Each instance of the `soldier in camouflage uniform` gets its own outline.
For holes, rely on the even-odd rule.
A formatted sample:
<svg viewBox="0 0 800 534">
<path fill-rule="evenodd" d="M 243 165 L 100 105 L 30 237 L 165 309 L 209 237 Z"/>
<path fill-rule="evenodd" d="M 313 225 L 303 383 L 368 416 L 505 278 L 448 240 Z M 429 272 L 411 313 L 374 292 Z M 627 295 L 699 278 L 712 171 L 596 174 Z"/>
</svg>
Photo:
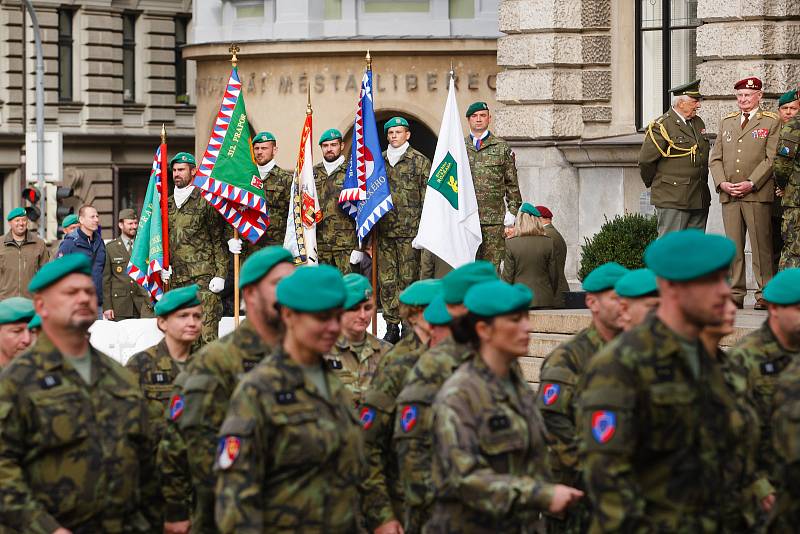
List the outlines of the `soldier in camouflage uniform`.
<svg viewBox="0 0 800 534">
<path fill-rule="evenodd" d="M 361 274 L 351 273 L 344 277 L 347 295 L 341 320 L 341 334 L 332 348 L 324 357 L 330 367 L 351 394 L 354 408 L 358 408 L 375 375 L 376 369 L 392 345 L 367 332 L 376 305 L 369 280 Z"/>
<path fill-rule="evenodd" d="M 540 374 L 541 382 L 537 396 L 537 405 L 543 416 L 551 449 L 550 466 L 555 482 L 582 488 L 581 467 L 578 456 L 577 403 L 576 387 L 591 359 L 623 330 L 620 318 L 620 300 L 614 288 L 615 284 L 630 272 L 616 262 L 602 264 L 587 275 L 583 282 L 583 289 L 587 292 L 586 303 L 592 314 L 592 324 L 555 349 L 545 358 Z M 548 532 L 566 532 L 579 534 L 587 530 L 590 514 L 589 503 L 581 502 L 565 516 L 547 516 Z"/>
<path fill-rule="evenodd" d="M 153 531 L 149 522 L 155 487 L 150 479 L 153 459 L 146 404 L 132 376 L 112 359 L 94 349 L 88 342 L 88 329 L 97 317 L 97 302 L 90 261 L 83 254 L 71 254 L 44 265 L 30 282 L 36 308 L 41 315 L 43 332 L 33 347 L 13 361 L 0 378 L 0 524 L 20 532 L 128 533 Z"/>
<path fill-rule="evenodd" d="M 403 525 L 406 533 L 413 534 L 419 533 L 430 516 L 434 493 L 431 478 L 432 454 L 432 427 L 433 421 L 432 406 L 434 398 L 443 383 L 454 373 L 457 368 L 472 357 L 474 352 L 471 348 L 456 342 L 452 336 L 448 336 L 439 343 L 423 353 L 406 377 L 406 383 L 396 399 L 396 413 L 392 438 L 392 451 L 397 460 L 405 505 Z M 426 310 L 426 320 L 442 324 L 450 323 L 450 318 L 459 318 L 467 312 L 462 303 L 465 293 L 472 285 L 497 278 L 495 269 L 491 263 L 480 261 L 471 263 L 454 270 L 443 279 L 443 292 L 440 298 L 435 299 Z"/>
<path fill-rule="evenodd" d="M 343 144 L 341 132 L 330 128 L 322 134 L 319 141 L 324 160 L 313 167 L 314 178 L 323 219 L 317 222 L 317 246 L 319 263 L 334 265 L 343 274 L 350 273 L 350 254 L 357 246 L 355 222 L 339 205 L 339 198 L 343 185 L 347 169 L 346 159 L 342 154 Z"/>
<path fill-rule="evenodd" d="M 165 504 L 166 526 L 175 529 L 188 523 L 191 516 L 192 533 L 213 533 L 217 531 L 214 522 L 214 476 L 212 471 L 216 446 L 216 434 L 224 419 L 230 397 L 240 378 L 277 347 L 281 333 L 281 326 L 275 308 L 275 284 L 293 270 L 293 256 L 282 247 L 268 247 L 251 255 L 242 267 L 240 285 L 249 316 L 232 333 L 207 346 L 193 357 L 186 370 L 177 377 L 167 413 L 167 427 L 159 446 L 158 461 Z M 186 505 L 194 501 L 193 511 Z"/>
<path fill-rule="evenodd" d="M 721 323 L 726 302 L 732 298 L 728 270 L 736 253 L 736 245 L 726 237 L 704 234 L 696 229 L 668 233 L 647 247 L 644 263 L 657 274 L 661 299 L 658 310 L 636 328 L 621 335 L 592 358 L 579 383 L 576 420 L 583 477 L 593 505 L 591 532 L 719 532 L 721 507 L 730 496 L 719 491 L 721 481 L 741 438 L 731 420 L 737 400 L 727 386 L 720 365 L 705 350 L 698 336 L 705 326 Z"/>
<path fill-rule="evenodd" d="M 301 267 L 277 285 L 277 298 L 286 333 L 281 346 L 242 380 L 232 397 L 226 418 L 219 432 L 220 439 L 215 468 L 218 477 L 216 489 L 216 520 L 222 533 L 294 532 L 349 533 L 356 532 L 359 489 L 364 477 L 363 445 L 355 412 L 350 408 L 347 390 L 328 366 L 323 364 L 323 354 L 330 350 L 338 334 L 341 309 L 345 299 L 345 290 L 340 273 L 331 265 Z"/>
<path fill-rule="evenodd" d="M 505 213 L 516 214 L 522 203 L 518 181 L 514 155 L 506 141 L 493 135 L 488 129 L 491 118 L 488 107 L 485 102 L 474 102 L 468 109 L 466 113 L 471 133 L 465 139 L 478 205 L 483 240 L 476 257 L 492 262 L 498 270 L 505 252 L 504 224 L 513 223 L 513 215 L 507 217 Z"/>
<path fill-rule="evenodd" d="M 273 134 L 269 132 L 260 132 L 252 139 L 253 152 L 266 195 L 266 199 L 269 210 L 270 224 L 265 233 L 256 244 L 248 246 L 248 252 L 251 253 L 264 247 L 274 245 L 283 246 L 286 231 L 287 217 L 289 207 L 293 172 L 278 167 L 275 158 L 277 151 L 277 142 Z"/>
<path fill-rule="evenodd" d="M 527 313 L 534 294 L 522 283 L 514 286 L 502 281 L 492 281 L 475 285 L 467 293 L 464 303 L 469 312 L 462 329 L 457 330 L 456 339 L 473 347 L 477 354 L 464 364 L 445 382 L 434 401 L 432 429 L 434 433 L 433 476 L 436 496 L 431 520 L 425 525 L 425 533 L 469 532 L 474 533 L 530 533 L 538 531 L 536 524 L 542 511 L 561 512 L 584 495 L 577 489 L 554 483 L 546 462 L 547 448 L 544 423 L 535 405 L 534 395 L 523 376 L 516 359 L 527 354 L 530 324 Z"/>
<path fill-rule="evenodd" d="M 389 145 L 383 155 L 392 198 L 393 209 L 384 214 L 378 222 L 378 270 L 381 306 L 387 326 L 386 340 L 394 344 L 399 338 L 398 294 L 420 277 L 420 251 L 412 247 L 412 241 L 418 230 L 427 183 L 430 173 L 431 161 L 408 144 L 411 134 L 408 122 L 403 117 L 395 117 L 386 122 L 384 129 Z"/>
<path fill-rule="evenodd" d="M 200 190 L 191 185 L 196 169 L 194 157 L 186 153 L 178 153 L 170 161 L 175 189 L 168 199 L 169 244 L 171 265 L 169 270 L 162 273 L 162 278 L 168 279 L 171 289 L 197 283 L 200 288 L 200 299 L 203 304 L 203 327 L 200 340 L 202 345 L 217 339 L 219 323 L 222 316 L 222 303 L 219 294 L 223 289 L 228 269 L 228 258 L 225 233 L 229 226 L 219 213 L 201 196 Z"/>
<path fill-rule="evenodd" d="M 396 460 L 391 453 L 391 441 L 395 412 L 395 400 L 405 384 L 405 377 L 432 341 L 438 343 L 442 339 L 434 339 L 434 331 L 439 330 L 449 336 L 449 329 L 445 327 L 431 327 L 423 317 L 424 309 L 441 289 L 441 280 L 422 280 L 414 283 L 400 294 L 400 315 L 403 321 L 411 327 L 380 361 L 371 385 L 365 394 L 359 414 L 363 430 L 368 471 L 368 475 L 364 485 L 361 507 L 369 532 L 381 528 L 387 531 L 400 526 L 400 520 L 403 516 L 403 500 Z"/>
<path fill-rule="evenodd" d="M 797 115 L 782 126 L 776 157 L 773 162 L 773 172 L 777 187 L 783 190 L 782 203 L 783 211 L 782 232 L 784 244 L 779 263 L 780 270 L 790 267 L 800 267 L 800 115 Z"/>
</svg>

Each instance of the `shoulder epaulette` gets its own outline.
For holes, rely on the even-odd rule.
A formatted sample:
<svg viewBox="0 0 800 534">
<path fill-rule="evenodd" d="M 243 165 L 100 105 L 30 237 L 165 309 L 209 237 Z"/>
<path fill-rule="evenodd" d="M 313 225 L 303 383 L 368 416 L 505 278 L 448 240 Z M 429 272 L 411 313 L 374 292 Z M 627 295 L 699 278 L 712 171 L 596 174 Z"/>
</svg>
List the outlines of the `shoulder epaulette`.
<svg viewBox="0 0 800 534">
<path fill-rule="evenodd" d="M 762 115 L 766 116 L 771 118 L 778 119 L 780 118 L 778 114 L 771 111 L 761 111 Z"/>
<path fill-rule="evenodd" d="M 722 117 L 725 119 L 739 116 L 740 112 L 738 111 L 736 112 L 732 112 Z"/>
</svg>

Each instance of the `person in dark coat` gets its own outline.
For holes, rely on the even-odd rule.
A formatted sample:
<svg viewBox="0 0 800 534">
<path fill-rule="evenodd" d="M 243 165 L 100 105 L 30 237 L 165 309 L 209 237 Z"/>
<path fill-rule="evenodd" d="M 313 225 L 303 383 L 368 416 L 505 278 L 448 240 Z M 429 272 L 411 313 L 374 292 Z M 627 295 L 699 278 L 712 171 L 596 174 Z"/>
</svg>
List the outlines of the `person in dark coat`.
<svg viewBox="0 0 800 534">
<path fill-rule="evenodd" d="M 506 240 L 506 250 L 502 274 L 502 279 L 509 283 L 524 283 L 534 294 L 532 307 L 542 308 L 555 306 L 559 280 L 553 240 L 545 234 L 541 221 L 541 214 L 536 207 L 525 202 L 520 209 L 515 224 L 515 237 Z"/>
<path fill-rule="evenodd" d="M 99 318 L 102 318 L 103 292 L 103 273 L 106 255 L 106 249 L 99 228 L 99 216 L 97 211 L 93 206 L 85 205 L 79 208 L 79 227 L 65 236 L 59 247 L 57 254 L 58 258 L 71 253 L 81 253 L 90 258 L 92 269 L 92 278 L 97 292 L 98 306 L 100 310 Z"/>
<path fill-rule="evenodd" d="M 555 294 L 555 307 L 562 308 L 565 306 L 565 293 L 571 291 L 565 275 L 565 269 L 567 257 L 567 245 L 565 240 L 561 233 L 556 229 L 552 222 L 553 218 L 553 214 L 551 210 L 545 206 L 541 205 L 535 205 L 536 209 L 542 214 L 541 221 L 545 234 L 553 240 L 554 244 L 556 267 L 558 273 L 559 279 L 558 287 Z"/>
</svg>

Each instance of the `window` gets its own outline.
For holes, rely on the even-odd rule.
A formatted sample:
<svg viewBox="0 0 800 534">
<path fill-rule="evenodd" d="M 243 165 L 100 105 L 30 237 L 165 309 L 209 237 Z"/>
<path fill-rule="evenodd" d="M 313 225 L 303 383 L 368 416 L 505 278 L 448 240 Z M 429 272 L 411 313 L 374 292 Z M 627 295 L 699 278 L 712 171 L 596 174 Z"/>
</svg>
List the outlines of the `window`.
<svg viewBox="0 0 800 534">
<path fill-rule="evenodd" d="M 187 62 L 182 56 L 182 46 L 187 45 L 187 36 L 188 32 L 189 18 L 185 17 L 177 17 L 175 20 L 175 74 L 176 104 L 189 104 L 189 97 L 187 89 Z"/>
<path fill-rule="evenodd" d="M 407 12 L 428 13 L 430 10 L 430 0 L 394 0 L 390 1 L 382 0 L 364 0 L 364 13 L 394 13 Z"/>
<path fill-rule="evenodd" d="M 641 129 L 652 120 L 662 114 L 670 105 L 669 88 L 695 79 L 698 61 L 696 51 L 696 29 L 700 24 L 697 14 L 698 0 L 638 0 L 636 4 L 637 16 L 637 37 L 636 60 L 637 64 L 636 103 L 637 125 Z"/>
<path fill-rule="evenodd" d="M 342 20 L 342 0 L 325 0 L 324 7 L 324 20 Z"/>
<path fill-rule="evenodd" d="M 59 101 L 65 102 L 69 102 L 73 101 L 74 92 L 73 79 L 73 24 L 74 12 L 71 10 L 63 9 L 58 11 L 58 87 Z"/>
<path fill-rule="evenodd" d="M 136 57 L 135 24 L 137 16 L 134 14 L 123 14 L 123 38 L 122 42 L 123 56 L 123 101 L 126 103 L 131 103 L 135 101 L 136 97 L 135 77 L 136 69 L 135 65 Z"/>
</svg>

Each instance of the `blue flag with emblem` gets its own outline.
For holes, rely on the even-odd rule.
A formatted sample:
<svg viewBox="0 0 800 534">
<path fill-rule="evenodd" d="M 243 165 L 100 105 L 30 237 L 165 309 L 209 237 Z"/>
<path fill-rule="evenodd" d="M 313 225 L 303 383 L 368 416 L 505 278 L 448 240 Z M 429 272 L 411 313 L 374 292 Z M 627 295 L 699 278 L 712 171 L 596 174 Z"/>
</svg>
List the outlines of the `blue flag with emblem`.
<svg viewBox="0 0 800 534">
<path fill-rule="evenodd" d="M 351 154 L 342 190 L 338 202 L 347 213 L 356 220 L 356 229 L 360 247 L 371 229 L 384 214 L 393 208 L 391 194 L 380 146 L 373 104 L 372 70 L 368 67 L 363 75 L 354 124 Z"/>
</svg>

